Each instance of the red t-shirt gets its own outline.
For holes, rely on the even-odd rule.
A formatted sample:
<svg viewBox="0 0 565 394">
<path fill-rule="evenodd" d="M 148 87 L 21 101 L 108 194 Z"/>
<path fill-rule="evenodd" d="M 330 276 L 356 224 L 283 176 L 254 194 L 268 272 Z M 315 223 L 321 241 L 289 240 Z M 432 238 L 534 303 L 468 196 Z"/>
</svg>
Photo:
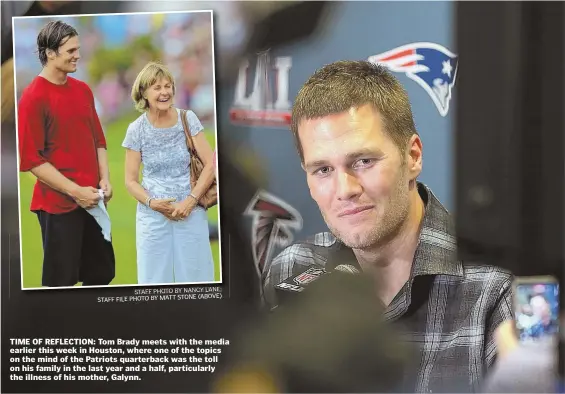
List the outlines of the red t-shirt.
<svg viewBox="0 0 565 394">
<path fill-rule="evenodd" d="M 38 75 L 24 91 L 18 106 L 18 134 L 20 161 L 20 171 L 25 172 L 46 162 L 50 163 L 66 177 L 80 186 L 89 186 L 98 188 L 100 179 L 97 152 L 97 148 L 106 148 L 106 140 L 94 106 L 94 98 L 92 92 L 86 83 L 67 76 L 67 82 L 62 85 L 54 84 Z M 78 208 L 76 202 L 70 197 L 57 191 L 38 180 L 34 188 L 30 209 L 33 211 L 40 210 L 55 214 L 68 212 Z"/>
</svg>

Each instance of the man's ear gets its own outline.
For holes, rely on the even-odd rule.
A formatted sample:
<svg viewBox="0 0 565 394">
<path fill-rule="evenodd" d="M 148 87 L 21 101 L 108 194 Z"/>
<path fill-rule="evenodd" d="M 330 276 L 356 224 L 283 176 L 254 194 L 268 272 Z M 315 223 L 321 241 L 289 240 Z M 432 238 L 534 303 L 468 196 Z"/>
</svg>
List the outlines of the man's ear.
<svg viewBox="0 0 565 394">
<path fill-rule="evenodd" d="M 422 171 L 423 153 L 423 147 L 422 142 L 420 138 L 416 133 L 410 139 L 408 143 L 407 159 L 408 169 L 410 173 L 410 180 L 414 180 L 420 175 Z"/>
<path fill-rule="evenodd" d="M 48 59 L 52 60 L 57 57 L 57 53 L 53 50 L 51 49 L 47 49 L 46 48 L 45 53 Z"/>
</svg>

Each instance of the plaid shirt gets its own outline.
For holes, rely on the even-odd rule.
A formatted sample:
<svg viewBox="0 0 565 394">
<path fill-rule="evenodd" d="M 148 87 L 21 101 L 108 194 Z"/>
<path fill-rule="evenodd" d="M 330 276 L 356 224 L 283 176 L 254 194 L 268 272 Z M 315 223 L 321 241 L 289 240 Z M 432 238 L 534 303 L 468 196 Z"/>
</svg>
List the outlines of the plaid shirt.
<svg viewBox="0 0 565 394">
<path fill-rule="evenodd" d="M 493 365 L 496 354 L 494 331 L 501 322 L 513 317 L 511 289 L 512 275 L 498 268 L 476 263 L 458 261 L 453 224 L 449 214 L 427 186 L 419 183 L 418 189 L 426 207 L 422 228 L 410 278 L 385 311 L 385 319 L 393 324 L 398 324 L 403 339 L 415 344 L 418 350 L 415 371 L 406 375 L 407 389 L 417 392 L 458 392 L 478 390 L 487 370 Z M 318 233 L 310 240 L 289 246 L 276 257 L 266 269 L 264 279 L 264 293 L 266 302 L 273 308 L 277 303 L 274 286 L 292 276 L 299 274 L 311 266 L 329 267 L 347 256 L 345 250 L 354 258 L 353 253 L 329 233 Z"/>
</svg>

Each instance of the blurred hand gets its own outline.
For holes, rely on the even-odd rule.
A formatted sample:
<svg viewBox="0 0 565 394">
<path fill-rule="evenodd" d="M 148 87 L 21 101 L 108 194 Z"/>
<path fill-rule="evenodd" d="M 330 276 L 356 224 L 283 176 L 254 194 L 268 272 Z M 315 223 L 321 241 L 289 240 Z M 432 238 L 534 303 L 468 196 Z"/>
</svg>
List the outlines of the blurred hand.
<svg viewBox="0 0 565 394">
<path fill-rule="evenodd" d="M 504 358 L 516 348 L 519 346 L 519 339 L 516 332 L 514 323 L 515 324 L 514 320 L 507 320 L 500 324 L 498 328 L 495 331 L 495 341 L 497 348 L 497 354 L 499 358 Z"/>
<path fill-rule="evenodd" d="M 179 203 L 173 204 L 175 208 L 171 216 L 177 220 L 181 220 L 189 216 L 192 211 L 197 205 L 197 201 L 192 197 L 188 197 L 188 198 L 184 200 Z"/>
<path fill-rule="evenodd" d="M 150 204 L 150 208 L 158 212 L 159 212 L 168 218 L 172 220 L 172 214 L 175 208 L 174 207 L 172 203 L 177 200 L 173 198 L 168 198 L 166 199 L 155 199 L 151 200 Z"/>
<path fill-rule="evenodd" d="M 111 185 L 109 181 L 104 179 L 102 179 L 99 184 L 100 188 L 103 190 L 104 194 L 104 199 L 105 203 L 109 202 L 111 199 L 113 195 L 113 190 Z"/>
<path fill-rule="evenodd" d="M 72 196 L 73 198 L 79 206 L 85 209 L 90 209 L 96 206 L 100 200 L 100 196 L 97 189 L 93 187 L 79 187 L 73 192 Z"/>
</svg>

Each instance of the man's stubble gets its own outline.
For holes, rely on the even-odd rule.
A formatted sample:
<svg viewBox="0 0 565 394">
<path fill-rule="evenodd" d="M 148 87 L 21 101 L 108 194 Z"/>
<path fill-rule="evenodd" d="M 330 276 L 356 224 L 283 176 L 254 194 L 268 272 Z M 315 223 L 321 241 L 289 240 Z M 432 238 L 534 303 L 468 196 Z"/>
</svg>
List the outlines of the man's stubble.
<svg viewBox="0 0 565 394">
<path fill-rule="evenodd" d="M 337 225 L 333 225 L 324 213 L 321 212 L 325 222 L 332 234 L 345 245 L 350 248 L 363 250 L 364 249 L 374 248 L 387 243 L 397 235 L 398 235 L 408 219 L 410 208 L 410 197 L 407 177 L 404 164 L 397 173 L 397 179 L 386 201 L 372 201 L 375 205 L 374 209 L 378 209 L 379 204 L 386 204 L 385 210 L 380 218 L 378 218 L 376 223 L 372 223 L 369 229 L 365 231 L 340 231 Z"/>
</svg>

